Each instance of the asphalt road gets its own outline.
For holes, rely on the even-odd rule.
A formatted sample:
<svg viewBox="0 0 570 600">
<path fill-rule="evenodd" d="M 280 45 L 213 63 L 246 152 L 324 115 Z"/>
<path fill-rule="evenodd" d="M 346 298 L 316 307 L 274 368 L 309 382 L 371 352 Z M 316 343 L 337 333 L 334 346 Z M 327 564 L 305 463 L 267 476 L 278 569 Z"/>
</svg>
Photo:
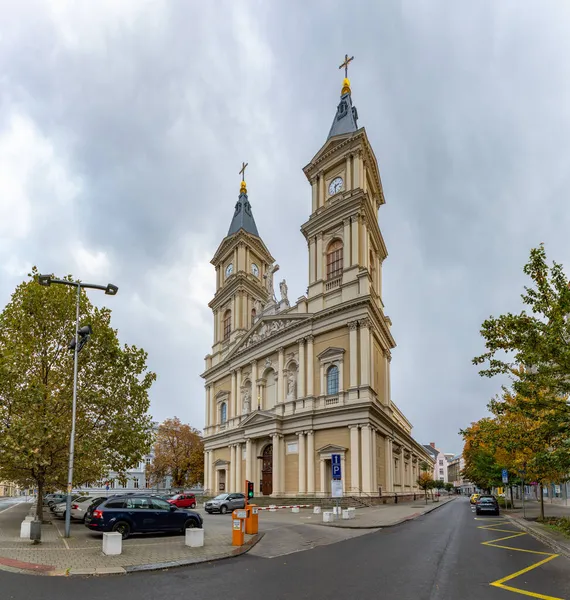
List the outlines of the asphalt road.
<svg viewBox="0 0 570 600">
<path fill-rule="evenodd" d="M 234 600 L 250 600 L 259 598 L 329 600 L 336 597 L 348 597 L 357 600 L 374 597 L 403 600 L 498 600 L 512 598 L 570 599 L 570 561 L 564 557 L 552 557 L 551 550 L 500 518 L 492 517 L 477 521 L 466 499 L 459 499 L 425 516 L 404 524 L 335 544 L 272 559 L 247 555 L 234 559 L 168 571 L 99 578 L 49 578 L 14 574 L 0 571 L 1 600 L 44 600 L 81 598 L 85 600 L 164 600 L 179 596 L 190 596 L 204 600 L 227 598 Z M 494 546 L 484 545 L 500 538 Z M 517 588 L 527 593 L 523 595 L 516 592 Z M 500 589 L 497 584 L 513 588 Z M 522 571 L 518 576 L 506 579 Z"/>
</svg>

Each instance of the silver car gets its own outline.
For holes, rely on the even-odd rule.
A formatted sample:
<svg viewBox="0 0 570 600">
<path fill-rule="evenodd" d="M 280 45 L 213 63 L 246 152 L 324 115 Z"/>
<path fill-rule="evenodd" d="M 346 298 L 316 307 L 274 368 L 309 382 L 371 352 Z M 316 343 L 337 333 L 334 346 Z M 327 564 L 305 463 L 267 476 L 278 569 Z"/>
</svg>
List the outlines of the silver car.
<svg viewBox="0 0 570 600">
<path fill-rule="evenodd" d="M 225 493 L 217 496 L 211 500 L 205 503 L 205 511 L 210 514 L 214 512 L 219 512 L 223 514 L 230 512 L 236 509 L 245 508 L 245 495 L 241 493 Z"/>
</svg>

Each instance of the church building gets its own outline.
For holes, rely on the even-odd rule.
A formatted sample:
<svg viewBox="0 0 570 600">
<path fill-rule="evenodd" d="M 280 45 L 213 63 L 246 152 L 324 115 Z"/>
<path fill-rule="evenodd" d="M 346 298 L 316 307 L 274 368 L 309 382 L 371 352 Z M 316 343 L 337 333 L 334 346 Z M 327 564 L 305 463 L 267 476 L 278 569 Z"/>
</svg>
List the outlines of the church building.
<svg viewBox="0 0 570 600">
<path fill-rule="evenodd" d="M 349 496 L 400 494 L 418 491 L 417 479 L 423 460 L 433 467 L 433 457 L 412 436 L 412 426 L 391 399 L 390 378 L 391 350 L 396 346 L 382 299 L 382 267 L 388 253 L 378 224 L 378 209 L 385 203 L 378 165 L 365 129 L 359 126 L 346 71 L 348 56 L 340 100 L 326 141 L 304 170 L 312 195 L 312 212 L 300 229 L 308 242 L 308 292 L 291 305 L 285 280 L 279 284 L 279 299 L 274 290 L 274 278 L 279 267 L 257 229 L 248 196 L 243 167 L 241 188 L 229 229 L 211 261 L 216 271 L 216 294 L 209 304 L 214 316 L 214 341 L 211 353 L 205 357 L 206 421 L 204 431 L 206 493 L 243 491 L 244 480 L 254 481 L 256 495 L 277 497 L 330 496 L 332 475 L 331 456 L 340 453 L 343 494 Z"/>
</svg>

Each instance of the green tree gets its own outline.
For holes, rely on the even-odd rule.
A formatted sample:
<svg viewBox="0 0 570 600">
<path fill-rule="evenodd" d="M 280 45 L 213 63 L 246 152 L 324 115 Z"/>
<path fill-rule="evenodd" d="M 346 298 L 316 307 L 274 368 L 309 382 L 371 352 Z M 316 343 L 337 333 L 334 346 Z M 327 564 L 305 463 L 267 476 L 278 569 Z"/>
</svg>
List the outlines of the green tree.
<svg viewBox="0 0 570 600">
<path fill-rule="evenodd" d="M 38 271 L 34 268 L 28 280 L 18 286 L 0 316 L 0 478 L 35 486 L 38 490 L 37 516 L 41 519 L 44 490 L 65 489 L 67 484 L 68 452 L 71 426 L 73 375 L 73 354 L 67 348 L 75 333 L 75 289 L 65 286 L 42 287 L 38 283 Z M 138 463 L 151 447 L 152 431 L 148 392 L 156 376 L 146 368 L 147 353 L 134 346 L 120 346 L 116 331 L 110 326 L 111 314 L 110 309 L 93 307 L 86 294 L 82 293 L 80 304 L 80 325 L 91 324 L 93 332 L 91 340 L 78 356 L 78 394 L 74 462 L 74 485 L 99 481 L 110 469 L 122 474 Z"/>
<path fill-rule="evenodd" d="M 449 493 L 454 490 L 454 486 L 453 483 L 449 482 L 446 482 L 444 488 L 445 486 L 445 490 Z"/>
<path fill-rule="evenodd" d="M 501 467 L 497 462 L 495 458 L 493 449 L 489 445 L 487 431 L 494 426 L 492 419 L 486 418 L 479 421 L 472 423 L 470 427 L 460 432 L 464 439 L 463 457 L 465 462 L 464 468 L 462 472 L 462 476 L 473 483 L 479 488 L 486 490 L 490 492 L 491 488 L 501 483 Z"/>
<path fill-rule="evenodd" d="M 197 484 L 203 482 L 204 468 L 204 453 L 203 442 L 199 431 L 187 424 L 182 424 L 178 418 L 164 420 L 159 426 L 154 447 L 154 460 L 146 469 L 148 479 L 155 485 L 161 482 L 169 475 L 172 479 L 172 486 L 180 488 Z"/>
</svg>

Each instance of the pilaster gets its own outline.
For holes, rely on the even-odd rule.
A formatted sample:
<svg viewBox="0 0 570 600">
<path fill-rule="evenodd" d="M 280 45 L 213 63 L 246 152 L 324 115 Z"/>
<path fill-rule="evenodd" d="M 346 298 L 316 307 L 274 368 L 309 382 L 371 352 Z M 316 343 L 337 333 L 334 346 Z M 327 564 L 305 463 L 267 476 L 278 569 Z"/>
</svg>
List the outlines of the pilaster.
<svg viewBox="0 0 570 600">
<path fill-rule="evenodd" d="M 350 450 L 351 472 L 351 487 L 354 492 L 359 493 L 361 489 L 360 480 L 360 458 L 359 435 L 359 425 L 349 425 L 350 433 Z"/>
<path fill-rule="evenodd" d="M 308 431 L 307 434 L 307 493 L 310 495 L 314 495 L 315 491 L 315 475 L 314 471 L 315 463 L 314 432 L 313 431 Z"/>
<path fill-rule="evenodd" d="M 361 426 L 361 456 L 362 478 L 362 491 L 368 494 L 372 493 L 372 479 L 371 472 L 372 474 L 371 455 L 371 430 L 370 425 L 366 424 Z"/>
<path fill-rule="evenodd" d="M 314 382 L 314 375 L 313 371 L 314 361 L 314 349 L 313 345 L 314 341 L 314 336 L 310 335 L 306 337 L 307 343 L 307 396 L 313 396 L 314 394 L 313 386 Z"/>
<path fill-rule="evenodd" d="M 300 494 L 306 494 L 306 466 L 307 462 L 305 440 L 305 436 L 304 432 L 297 432 L 298 440 L 298 474 L 299 478 L 298 485 L 298 490 Z"/>
<path fill-rule="evenodd" d="M 369 319 L 364 319 L 359 322 L 360 344 L 360 361 L 361 365 L 360 382 L 361 387 L 370 385 L 370 340 Z"/>
<path fill-rule="evenodd" d="M 297 386 L 298 384 L 298 389 L 297 398 L 305 398 L 305 342 L 304 338 L 300 338 L 298 341 L 299 365 L 298 378 Z"/>
</svg>

